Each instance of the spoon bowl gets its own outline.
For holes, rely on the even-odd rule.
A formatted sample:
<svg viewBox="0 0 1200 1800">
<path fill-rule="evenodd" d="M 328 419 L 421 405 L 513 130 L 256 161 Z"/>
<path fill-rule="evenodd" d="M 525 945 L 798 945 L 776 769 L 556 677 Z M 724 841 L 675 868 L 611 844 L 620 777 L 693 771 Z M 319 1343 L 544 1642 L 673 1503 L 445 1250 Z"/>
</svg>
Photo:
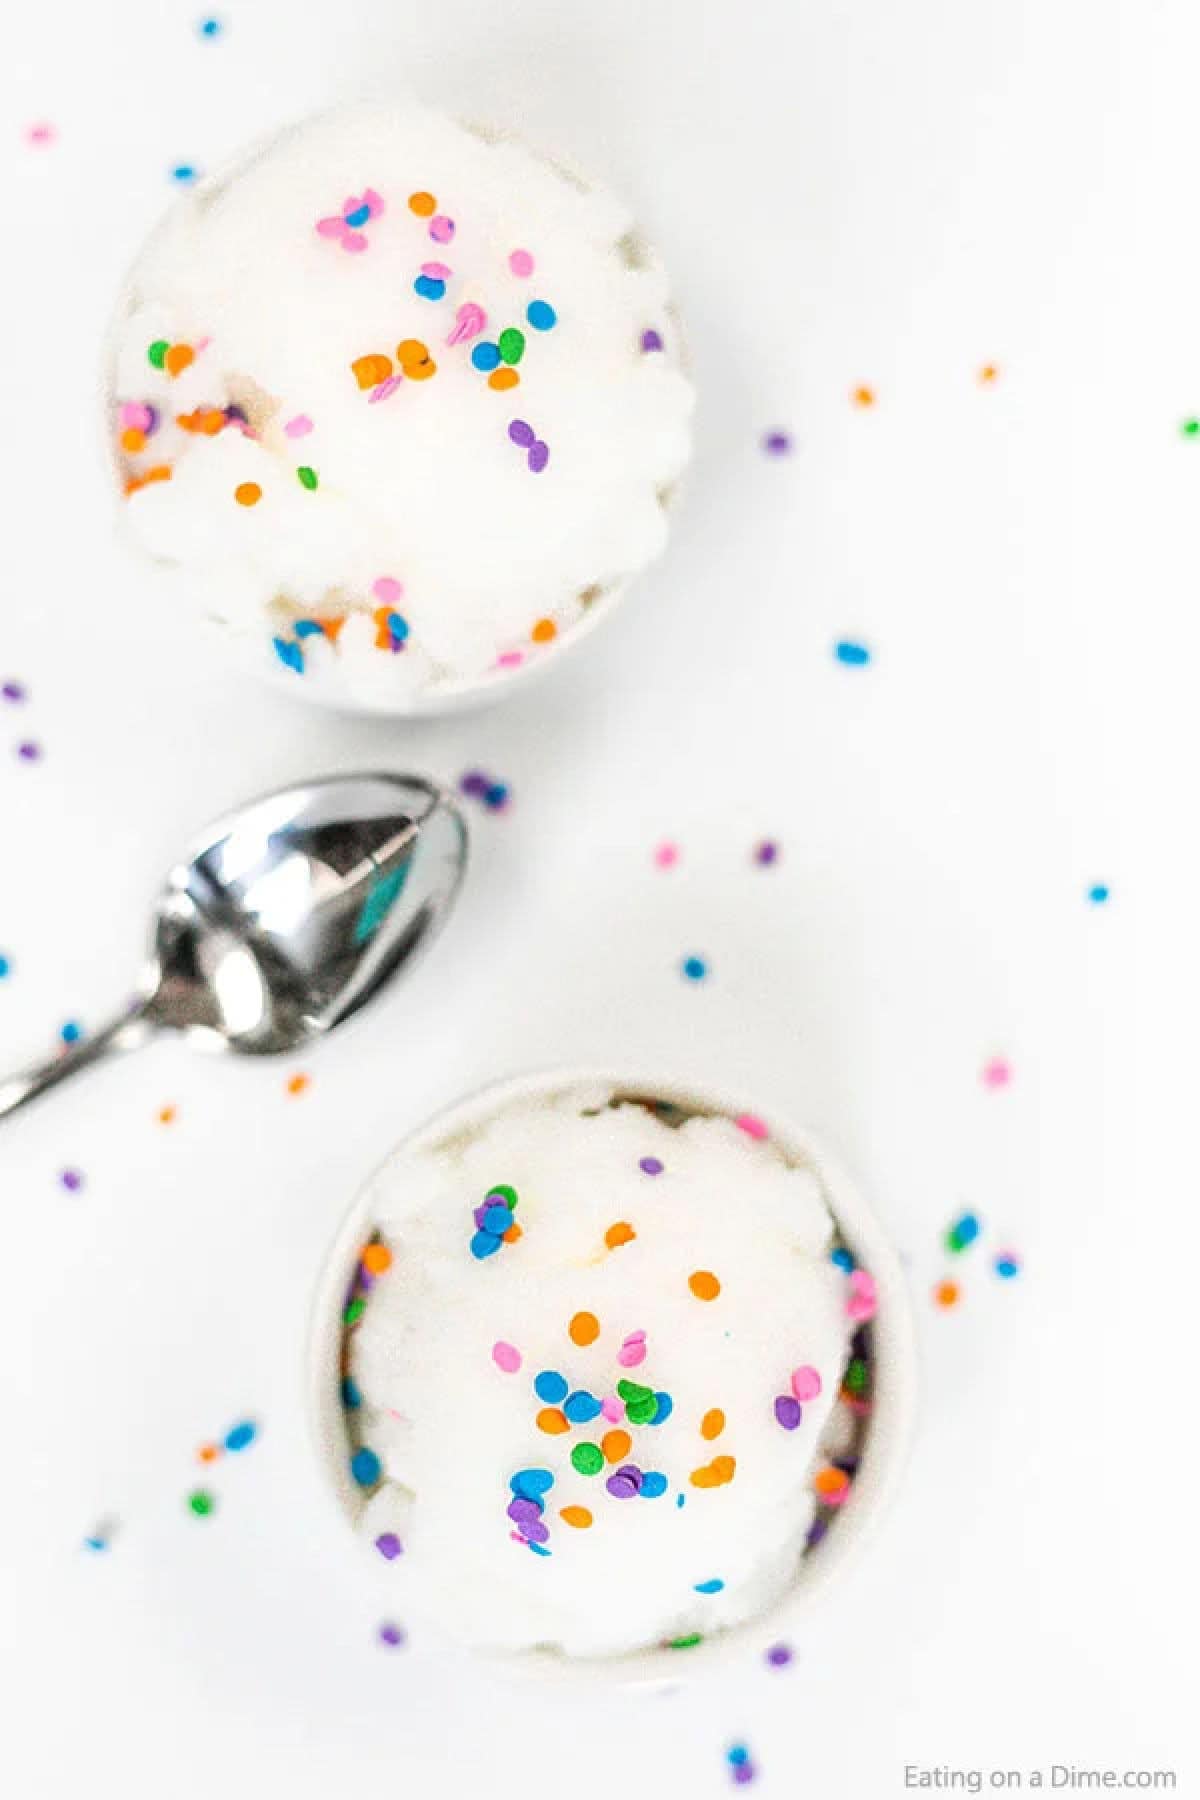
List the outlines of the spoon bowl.
<svg viewBox="0 0 1200 1800">
<path fill-rule="evenodd" d="M 156 905 L 150 953 L 135 1001 L 119 1018 L 52 1062 L 0 1085 L 0 1117 L 109 1052 L 137 1047 L 160 1029 L 178 1032 L 206 1047 L 257 1055 L 289 1052 L 332 1029 L 368 1002 L 435 935 L 457 897 L 467 861 L 467 828 L 457 808 L 439 788 L 420 777 L 370 773 L 315 780 L 265 796 L 212 825 L 169 873 Z"/>
</svg>

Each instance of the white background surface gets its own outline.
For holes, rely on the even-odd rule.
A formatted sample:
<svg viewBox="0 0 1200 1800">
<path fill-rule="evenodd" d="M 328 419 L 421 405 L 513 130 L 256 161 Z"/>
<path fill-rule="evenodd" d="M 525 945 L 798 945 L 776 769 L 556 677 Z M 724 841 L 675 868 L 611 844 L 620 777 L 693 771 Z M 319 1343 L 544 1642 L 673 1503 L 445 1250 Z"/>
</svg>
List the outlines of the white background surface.
<svg viewBox="0 0 1200 1800">
<path fill-rule="evenodd" d="M 186 4 L 46 2 L 10 15 L 0 71 L 4 224 L 0 677 L 27 681 L 31 702 L 0 713 L 0 1044 L 9 1060 L 48 1047 L 65 1018 L 98 1023 L 136 965 L 145 901 L 180 841 L 229 803 L 288 777 L 376 762 L 453 777 L 479 763 L 514 784 L 507 817 L 477 816 L 475 878 L 438 954 L 373 1014 L 297 1066 L 240 1067 L 161 1046 L 1 1127 L 0 1369 L 6 1450 L 0 1500 L 0 1789 L 30 1799 L 393 1792 L 518 1796 L 728 1792 L 727 1745 L 749 1744 L 764 1795 L 880 1800 L 904 1791 L 903 1765 L 1169 1767 L 1195 1792 L 1187 1608 L 1195 1229 L 1195 694 L 1200 445 L 1178 429 L 1200 406 L 1196 90 L 1200 13 L 1184 0 L 873 0 L 682 0 L 231 3 L 211 44 Z M 910 1261 L 926 1360 L 921 1436 L 904 1496 L 868 1556 L 795 1642 L 796 1661 L 651 1700 L 515 1692 L 423 1648 L 379 1649 L 379 1619 L 404 1616 L 401 1572 L 366 1566 L 329 1511 L 304 1443 L 300 1373 L 306 1311 L 323 1248 L 358 1181 L 409 1124 L 483 1080 L 523 1067 L 609 1057 L 744 1085 L 833 1140 L 860 1175 Z M 313 714 L 193 656 L 147 573 L 116 547 L 94 416 L 97 349 L 110 296 L 181 160 L 209 166 L 257 129 L 342 96 L 407 81 L 464 113 L 512 121 L 626 191 L 674 269 L 703 388 L 696 472 L 671 555 L 616 624 L 508 710 L 407 730 Z M 247 1412 L 262 1422 L 260 1445 L 216 1470 L 220 1514 L 200 1524 L 184 1510 L 196 1446 Z M 987 1221 L 957 1313 L 934 1311 L 941 1232 L 964 1203 Z M 871 643 L 872 667 L 847 671 L 830 654 L 841 635 Z M 1026 1260 L 1018 1283 L 997 1282 L 987 1256 L 1011 1242 Z M 797 454 L 769 462 L 758 441 L 774 425 L 797 433 Z M 107 1557 L 78 1547 L 103 1515 L 121 1522 Z M 993 1054 L 1012 1059 L 1012 1086 L 989 1093 L 978 1073 Z M 689 987 L 677 966 L 693 950 L 711 958 L 711 979 Z M 751 865 L 761 835 L 783 845 L 776 870 Z M 670 875 L 651 864 L 664 836 L 685 853 Z M 59 138 L 33 150 L 23 129 L 44 117 Z"/>
</svg>

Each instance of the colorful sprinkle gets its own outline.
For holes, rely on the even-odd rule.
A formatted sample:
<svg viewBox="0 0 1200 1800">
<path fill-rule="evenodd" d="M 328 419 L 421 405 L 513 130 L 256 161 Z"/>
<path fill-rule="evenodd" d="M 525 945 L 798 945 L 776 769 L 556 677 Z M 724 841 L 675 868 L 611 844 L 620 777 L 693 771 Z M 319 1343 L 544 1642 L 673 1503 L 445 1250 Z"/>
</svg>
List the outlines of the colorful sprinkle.
<svg viewBox="0 0 1200 1800">
<path fill-rule="evenodd" d="M 958 1283 L 952 1280 L 946 1279 L 936 1285 L 933 1292 L 933 1297 L 936 1305 L 941 1308 L 948 1309 L 958 1304 L 961 1296 L 961 1291 Z"/>
<path fill-rule="evenodd" d="M 802 1408 L 794 1396 L 789 1394 L 776 1397 L 774 1404 L 774 1415 L 778 1424 L 787 1431 L 793 1431 L 799 1427 L 802 1417 Z"/>
<path fill-rule="evenodd" d="M 656 847 L 654 853 L 654 860 L 656 867 L 664 870 L 674 867 L 680 859 L 680 849 L 677 844 L 670 842 L 664 842 Z"/>
<path fill-rule="evenodd" d="M 510 1489 L 516 1494 L 535 1499 L 539 1498 L 554 1486 L 555 1478 L 552 1472 L 540 1467 L 527 1467 L 516 1472 L 510 1479 Z"/>
<path fill-rule="evenodd" d="M 436 211 L 437 202 L 434 196 L 426 191 L 421 190 L 413 193 L 409 196 L 407 204 L 410 210 L 418 217 L 427 218 L 432 216 Z"/>
<path fill-rule="evenodd" d="M 520 363 L 525 349 L 525 339 L 523 333 L 512 326 L 500 332 L 497 342 L 497 348 L 501 359 L 506 365 L 514 366 Z"/>
<path fill-rule="evenodd" d="M 705 1412 L 702 1418 L 700 1426 L 700 1435 L 706 1440 L 711 1441 L 718 1437 L 725 1428 L 726 1420 L 724 1412 L 719 1408 L 712 1408 Z"/>
<path fill-rule="evenodd" d="M 570 1430 L 569 1422 L 563 1412 L 558 1407 L 545 1407 L 537 1413 L 535 1422 L 539 1430 L 548 1435 L 562 1435 Z"/>
<path fill-rule="evenodd" d="M 865 644 L 855 640 L 838 640 L 834 646 L 834 656 L 838 662 L 847 667 L 865 667 L 871 662 L 871 652 Z"/>
<path fill-rule="evenodd" d="M 980 1223 L 977 1216 L 971 1213 L 963 1213 L 948 1229 L 945 1239 L 946 1248 L 953 1253 L 959 1253 L 971 1245 L 980 1235 Z"/>
<path fill-rule="evenodd" d="M 531 638 L 533 642 L 543 644 L 553 641 L 557 634 L 557 627 L 552 619 L 542 618 L 537 621 L 531 630 Z"/>
<path fill-rule="evenodd" d="M 292 1074 L 285 1083 L 285 1091 L 292 1097 L 298 1096 L 306 1091 L 311 1085 L 311 1076 L 306 1073 L 298 1071 Z"/>
<path fill-rule="evenodd" d="M 181 163 L 173 166 L 170 172 L 171 179 L 182 186 L 190 185 L 198 178 L 199 172 L 195 166 L 187 163 Z"/>
<path fill-rule="evenodd" d="M 548 445 L 543 440 L 537 440 L 528 452 L 527 465 L 530 471 L 534 473 L 539 473 L 544 471 L 548 464 L 550 454 Z"/>
<path fill-rule="evenodd" d="M 1101 883 L 1095 883 L 1088 889 L 1087 897 L 1090 903 L 1097 906 L 1106 904 L 1110 897 L 1110 889 L 1108 885 Z"/>
<path fill-rule="evenodd" d="M 57 131 L 55 126 L 47 121 L 38 121 L 26 128 L 25 136 L 28 143 L 34 147 L 44 148 L 54 142 L 57 136 Z"/>
<path fill-rule="evenodd" d="M 559 1515 L 565 1524 L 576 1529 L 587 1529 L 593 1524 L 593 1515 L 589 1509 L 580 1505 L 569 1505 L 559 1510 Z"/>
<path fill-rule="evenodd" d="M 583 1347 L 592 1344 L 599 1335 L 600 1325 L 595 1315 L 585 1310 L 575 1314 L 569 1322 L 568 1333 L 572 1341 L 577 1345 Z"/>
<path fill-rule="evenodd" d="M 724 1588 L 725 1584 L 723 1580 L 718 1578 L 712 1578 L 694 1585 L 694 1592 L 709 1595 L 721 1592 Z"/>
<path fill-rule="evenodd" d="M 390 1249 L 382 1242 L 372 1242 L 365 1247 L 361 1257 L 362 1266 L 370 1275 L 377 1276 L 383 1274 L 391 1267 L 393 1259 Z"/>
<path fill-rule="evenodd" d="M 251 507 L 257 504 L 262 498 L 262 490 L 260 484 L 250 481 L 237 484 L 234 491 L 234 497 L 238 504 L 244 507 Z"/>
<path fill-rule="evenodd" d="M 721 1292 L 720 1280 L 710 1271 L 697 1269 L 688 1278 L 688 1287 L 696 1298 L 705 1301 L 715 1300 Z"/>
<path fill-rule="evenodd" d="M 569 1455 L 572 1465 L 578 1473 L 587 1476 L 597 1475 L 603 1467 L 605 1459 L 600 1447 L 593 1443 L 585 1441 L 574 1445 Z"/>
<path fill-rule="evenodd" d="M 760 1116 L 750 1113 L 742 1113 L 735 1118 L 734 1122 L 737 1128 L 756 1141 L 765 1141 L 769 1135 L 768 1127 Z"/>
<path fill-rule="evenodd" d="M 682 973 L 687 981 L 698 982 L 706 978 L 708 971 L 708 966 L 704 959 L 696 955 L 689 955 L 681 965 Z"/>
<path fill-rule="evenodd" d="M 645 1360 L 646 1354 L 645 1333 L 626 1337 L 617 1353 L 617 1363 L 625 1368 L 638 1366 Z"/>
<path fill-rule="evenodd" d="M 526 278 L 532 274 L 535 266 L 534 259 L 528 250 L 522 249 L 516 249 L 511 252 L 508 259 L 509 267 L 512 273 L 519 278 Z"/>
<path fill-rule="evenodd" d="M 296 471 L 297 477 L 303 487 L 310 491 L 314 491 L 318 486 L 318 477 L 316 471 L 308 466 L 299 466 Z"/>
<path fill-rule="evenodd" d="M 754 849 L 754 860 L 757 865 L 764 867 L 772 866 L 778 861 L 780 853 L 779 845 L 774 840 L 762 840 Z"/>
<path fill-rule="evenodd" d="M 539 1373 L 534 1380 L 534 1391 L 538 1398 L 548 1405 L 557 1406 L 568 1394 L 569 1384 L 559 1372 L 545 1370 Z"/>
<path fill-rule="evenodd" d="M 842 1504 L 848 1495 L 851 1483 L 849 1475 L 843 1470 L 830 1466 L 817 1472 L 814 1478 L 814 1489 L 826 1505 L 833 1506 Z"/>
<path fill-rule="evenodd" d="M 500 365 L 501 359 L 500 352 L 496 344 L 489 341 L 483 341 L 475 346 L 471 353 L 471 363 L 478 371 L 486 373 L 494 370 Z"/>
<path fill-rule="evenodd" d="M 619 1464 L 629 1453 L 632 1447 L 632 1440 L 629 1433 L 619 1428 L 605 1433 L 600 1441 L 604 1460 L 613 1465 Z"/>
<path fill-rule="evenodd" d="M 300 438 L 311 433 L 314 428 L 312 419 L 304 414 L 297 414 L 285 422 L 283 428 L 285 435 L 292 439 Z"/>
<path fill-rule="evenodd" d="M 659 1471 L 647 1471 L 643 1476 L 640 1493 L 640 1497 L 644 1499 L 652 1499 L 660 1497 L 667 1491 L 668 1481 L 666 1475 Z"/>
<path fill-rule="evenodd" d="M 664 1172 L 664 1165 L 657 1157 L 647 1156 L 639 1159 L 639 1167 L 646 1175 L 657 1176 Z"/>
<path fill-rule="evenodd" d="M 167 352 L 170 347 L 166 340 L 156 340 L 149 345 L 147 352 L 147 358 L 151 366 L 158 370 L 162 370 L 165 365 L 165 360 Z"/>
<path fill-rule="evenodd" d="M 557 321 L 556 312 L 550 304 L 542 300 L 535 300 L 530 302 L 526 309 L 526 319 L 531 328 L 541 332 L 548 331 L 554 327 Z"/>
<path fill-rule="evenodd" d="M 780 430 L 773 430 L 763 435 L 763 448 L 766 453 L 773 456 L 780 456 L 789 454 L 793 448 L 793 438 L 787 433 Z"/>
<path fill-rule="evenodd" d="M 517 1373 L 521 1367 L 522 1361 L 520 1352 L 513 1346 L 505 1341 L 499 1339 L 492 1347 L 492 1358 L 497 1367 L 504 1373 Z"/>
<path fill-rule="evenodd" d="M 222 22 L 214 16 L 210 16 L 201 21 L 198 28 L 199 33 L 202 37 L 211 40 L 218 36 L 222 29 Z"/>
<path fill-rule="evenodd" d="M 588 1424 L 602 1413 L 601 1402 L 585 1390 L 578 1390 L 568 1396 L 563 1404 L 562 1409 L 568 1421 L 573 1424 Z"/>
<path fill-rule="evenodd" d="M 62 1187 L 70 1192 L 78 1192 L 84 1185 L 85 1178 L 82 1172 L 75 1168 L 66 1168 L 60 1172 L 59 1180 Z"/>
<path fill-rule="evenodd" d="M 385 1621 L 379 1626 L 378 1635 L 380 1642 L 388 1648 L 402 1647 L 406 1640 L 406 1635 L 402 1627 L 391 1621 Z"/>
<path fill-rule="evenodd" d="M 439 244 L 447 244 L 453 240 L 456 231 L 455 222 L 446 215 L 438 214 L 431 219 L 428 228 L 430 239 Z"/>
<path fill-rule="evenodd" d="M 802 1365 L 793 1370 L 790 1377 L 791 1391 L 798 1401 L 807 1402 L 817 1398 L 822 1390 L 822 1379 L 818 1370 L 810 1365 Z"/>
<path fill-rule="evenodd" d="M 487 316 L 483 308 L 469 301 L 458 308 L 455 317 L 455 322 L 446 340 L 448 347 L 471 341 L 486 328 Z"/>
<path fill-rule="evenodd" d="M 382 1465 L 376 1453 L 368 1447 L 363 1446 L 356 1450 L 351 1459 L 350 1466 L 351 1475 L 357 1484 L 364 1487 L 372 1486 L 379 1481 L 382 1471 Z"/>
<path fill-rule="evenodd" d="M 867 386 L 860 386 L 853 391 L 852 399 L 854 404 L 861 408 L 868 408 L 874 405 L 876 401 L 876 396 L 874 390 Z"/>
<path fill-rule="evenodd" d="M 226 1434 L 224 1440 L 224 1447 L 227 1451 L 236 1453 L 250 1446 L 257 1436 L 257 1428 L 252 1421 L 241 1421 L 232 1427 Z"/>
<path fill-rule="evenodd" d="M 636 1236 L 634 1228 L 625 1221 L 619 1221 L 610 1226 L 606 1231 L 604 1240 L 607 1248 L 612 1249 L 623 1246 L 634 1240 Z"/>
<path fill-rule="evenodd" d="M 202 1489 L 195 1489 L 187 1496 L 187 1503 L 190 1510 L 197 1517 L 208 1517 L 214 1512 L 216 1504 L 215 1496 L 209 1491 Z"/>
<path fill-rule="evenodd" d="M 788 1666 L 792 1662 L 794 1653 L 790 1647 L 782 1642 L 770 1647 L 765 1654 L 765 1659 L 770 1667 L 777 1668 Z"/>
<path fill-rule="evenodd" d="M 641 1474 L 631 1465 L 627 1465 L 608 1477 L 605 1484 L 607 1492 L 614 1498 L 621 1499 L 637 1497 L 641 1486 Z"/>
<path fill-rule="evenodd" d="M 1013 1279 L 1020 1273 L 1021 1265 L 1020 1260 L 1016 1253 L 1010 1250 L 1005 1250 L 997 1253 L 993 1263 L 994 1272 L 1001 1278 L 1007 1280 Z"/>
<path fill-rule="evenodd" d="M 846 1313 L 849 1318 L 861 1323 L 868 1321 L 875 1316 L 878 1305 L 877 1285 L 873 1277 L 864 1269 L 854 1269 L 848 1279 L 848 1295 L 846 1303 Z"/>
<path fill-rule="evenodd" d="M 1007 1087 L 1013 1079 L 1012 1065 L 1004 1057 L 996 1057 L 989 1060 L 983 1067 L 980 1078 L 984 1086 L 994 1090 Z"/>
<path fill-rule="evenodd" d="M 661 352 L 664 348 L 664 340 L 658 331 L 651 327 L 643 331 L 641 338 L 641 349 L 645 353 Z"/>
</svg>

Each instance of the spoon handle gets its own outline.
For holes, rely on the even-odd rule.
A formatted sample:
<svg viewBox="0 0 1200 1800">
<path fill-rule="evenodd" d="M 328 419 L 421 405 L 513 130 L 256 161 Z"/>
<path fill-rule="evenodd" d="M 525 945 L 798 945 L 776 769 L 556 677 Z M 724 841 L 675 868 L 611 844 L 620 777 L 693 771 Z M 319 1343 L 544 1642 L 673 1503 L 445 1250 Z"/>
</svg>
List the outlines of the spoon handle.
<svg viewBox="0 0 1200 1800">
<path fill-rule="evenodd" d="M 0 1082 L 0 1118 L 15 1111 L 73 1074 L 91 1066 L 111 1055 L 140 1047 L 153 1035 L 155 1028 L 145 1001 L 140 1001 L 103 1028 L 87 1036 L 52 1059 Z"/>
</svg>

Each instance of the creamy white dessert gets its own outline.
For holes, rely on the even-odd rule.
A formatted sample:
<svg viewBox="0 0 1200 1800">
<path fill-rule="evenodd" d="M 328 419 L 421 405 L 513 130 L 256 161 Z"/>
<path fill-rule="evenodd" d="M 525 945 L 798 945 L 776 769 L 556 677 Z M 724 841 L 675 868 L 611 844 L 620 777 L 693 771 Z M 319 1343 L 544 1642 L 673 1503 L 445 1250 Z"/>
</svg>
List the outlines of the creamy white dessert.
<svg viewBox="0 0 1200 1800">
<path fill-rule="evenodd" d="M 472 1646 L 513 1650 L 545 1646 L 579 1657 L 692 1641 L 755 1616 L 793 1584 L 802 1557 L 851 1488 L 860 1422 L 869 1405 L 869 1333 L 854 1341 L 874 1310 L 874 1282 L 841 1245 L 816 1171 L 787 1162 L 757 1118 L 690 1117 L 582 1091 L 512 1105 L 476 1132 L 426 1154 L 401 1153 L 377 1178 L 370 1196 L 371 1232 L 348 1308 L 344 1394 L 352 1474 L 364 1497 L 360 1531 L 396 1569 L 397 1598 Z"/>
<path fill-rule="evenodd" d="M 666 502 L 688 458 L 692 390 L 682 371 L 665 276 L 620 202 L 511 140 L 480 134 L 424 106 L 354 105 L 296 126 L 180 200 L 145 248 L 132 273 L 114 336 L 112 424 L 130 534 L 147 553 L 182 568 L 208 616 L 255 643 L 265 664 L 321 696 L 387 709 L 494 680 L 548 653 L 661 551 L 667 535 Z"/>
</svg>

